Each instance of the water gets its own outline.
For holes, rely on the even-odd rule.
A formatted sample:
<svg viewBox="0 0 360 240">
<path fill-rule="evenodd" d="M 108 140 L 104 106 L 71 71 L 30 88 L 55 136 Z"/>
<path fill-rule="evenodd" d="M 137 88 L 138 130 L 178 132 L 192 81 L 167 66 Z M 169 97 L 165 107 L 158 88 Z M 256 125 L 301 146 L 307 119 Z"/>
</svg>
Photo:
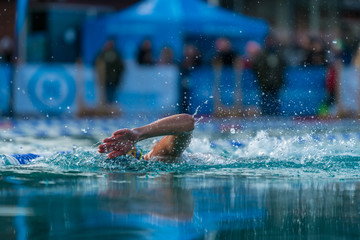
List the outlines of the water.
<svg viewBox="0 0 360 240">
<path fill-rule="evenodd" d="M 99 140 L 107 136 L 118 127 L 138 125 L 142 122 L 121 120 L 106 122 L 106 128 L 101 120 L 72 122 L 56 121 L 40 121 L 33 123 L 22 121 L 5 124 L 1 132 L 3 140 L 1 152 L 5 154 L 33 152 L 44 156 L 27 165 L 9 165 L 4 156 L 0 157 L 0 221 L 0 239 L 236 239 L 358 239 L 360 235 L 360 183 L 359 179 L 360 155 L 360 133 L 358 121 L 303 121 L 274 119 L 270 121 L 226 120 L 202 119 L 196 129 L 192 143 L 180 162 L 169 164 L 151 161 L 140 161 L 130 158 L 123 158 L 111 161 L 96 152 L 96 146 Z M 154 143 L 152 139 L 139 144 L 145 150 L 150 150 Z M 51 130 L 43 132 L 47 125 Z M 69 134 L 62 134 L 65 128 Z"/>
</svg>

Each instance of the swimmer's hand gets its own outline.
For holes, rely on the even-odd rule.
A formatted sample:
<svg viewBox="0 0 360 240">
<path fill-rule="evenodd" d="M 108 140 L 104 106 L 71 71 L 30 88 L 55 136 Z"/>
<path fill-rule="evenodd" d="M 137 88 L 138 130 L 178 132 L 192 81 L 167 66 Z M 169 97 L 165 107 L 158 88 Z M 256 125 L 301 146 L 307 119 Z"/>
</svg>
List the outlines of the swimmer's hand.
<svg viewBox="0 0 360 240">
<path fill-rule="evenodd" d="M 98 146 L 98 152 L 101 153 L 109 153 L 108 156 L 109 159 L 113 159 L 117 157 L 125 154 L 129 151 L 130 151 L 137 141 L 138 137 L 138 135 L 136 131 L 129 129 L 121 129 L 114 132 L 112 136 L 103 140 L 103 144 L 102 144 Z"/>
</svg>

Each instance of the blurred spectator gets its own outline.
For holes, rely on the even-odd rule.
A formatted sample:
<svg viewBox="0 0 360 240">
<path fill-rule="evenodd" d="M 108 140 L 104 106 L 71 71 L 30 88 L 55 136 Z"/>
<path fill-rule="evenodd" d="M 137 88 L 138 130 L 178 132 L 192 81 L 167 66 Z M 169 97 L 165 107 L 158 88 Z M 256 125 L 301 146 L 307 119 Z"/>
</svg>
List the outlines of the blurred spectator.
<svg viewBox="0 0 360 240">
<path fill-rule="evenodd" d="M 336 116 L 344 118 L 345 117 L 358 117 L 360 113 L 360 73 L 359 68 L 360 50 L 358 49 L 355 53 L 353 57 L 350 65 L 346 65 L 345 63 L 342 63 L 341 70 L 339 77 L 339 83 L 337 84 L 337 88 L 336 113 L 335 111 Z"/>
<path fill-rule="evenodd" d="M 166 46 L 161 50 L 159 62 L 159 64 L 163 65 L 174 64 L 174 55 L 173 51 L 170 47 Z"/>
<path fill-rule="evenodd" d="M 305 58 L 306 60 L 307 53 L 307 49 L 309 49 L 310 41 L 308 34 L 301 30 L 298 30 L 294 35 L 290 36 L 289 37 L 289 41 L 288 39 L 287 43 L 282 46 L 283 50 L 283 55 L 287 64 L 288 65 L 292 66 L 296 66 L 303 65 L 304 61 Z"/>
<path fill-rule="evenodd" d="M 233 66 L 237 57 L 237 55 L 232 49 L 232 45 L 230 41 L 228 39 L 224 38 L 220 38 L 216 40 L 215 44 L 216 54 L 214 57 L 213 62 L 214 66 Z"/>
<path fill-rule="evenodd" d="M 248 41 L 245 46 L 245 54 L 243 57 L 243 68 L 246 69 L 252 69 L 252 63 L 255 57 L 261 52 L 261 48 L 260 44 L 254 41 Z"/>
<path fill-rule="evenodd" d="M 266 40 L 265 45 L 265 49 L 256 56 L 253 62 L 253 69 L 258 79 L 259 86 L 262 92 L 261 97 L 261 109 L 263 114 L 268 115 L 280 115 L 280 102 L 279 98 L 280 90 L 283 85 L 283 74 L 285 67 L 285 62 L 283 58 L 279 47 L 276 41 L 273 36 L 269 35 Z"/>
<path fill-rule="evenodd" d="M 345 66 L 352 64 L 352 60 L 353 56 L 355 56 L 358 44 L 358 38 L 354 36 L 349 26 L 344 24 L 342 27 L 341 39 L 342 49 L 343 49 L 342 54 L 342 60 Z"/>
<path fill-rule="evenodd" d="M 216 54 L 215 55 L 212 62 L 214 73 L 213 97 L 214 105 L 214 115 L 219 117 L 238 116 L 243 116 L 242 91 L 241 87 L 242 73 L 244 65 L 242 61 L 239 57 L 235 51 L 233 51 L 231 42 L 226 38 L 220 38 L 216 40 L 215 45 Z M 231 87 L 233 85 L 233 105 L 231 106 L 222 102 L 222 93 Z M 233 76 L 229 79 L 229 73 Z M 228 81 L 229 80 L 233 80 L 233 84 Z M 227 81 L 224 85 L 222 81 Z M 225 74 L 225 79 L 223 74 Z"/>
<path fill-rule="evenodd" d="M 180 111 L 183 113 L 189 113 L 190 96 L 190 92 L 189 77 L 191 76 L 191 72 L 202 64 L 202 57 L 199 51 L 195 46 L 190 44 L 186 44 L 184 47 L 183 55 L 184 57 L 180 67 Z"/>
<path fill-rule="evenodd" d="M 326 109 L 323 110 L 327 112 L 328 112 L 330 107 L 334 106 L 337 100 L 338 90 L 338 85 L 339 77 L 341 69 L 342 61 L 342 45 L 340 40 L 334 40 L 333 42 L 332 40 L 332 44 L 330 47 L 330 53 L 328 57 L 329 59 L 329 63 L 327 68 L 325 81 L 326 83 L 326 90 L 327 96 L 325 105 Z"/>
<path fill-rule="evenodd" d="M 360 71 L 360 44 L 359 44 L 356 51 L 355 51 L 352 61 L 352 65 L 356 68 L 357 68 L 358 71 Z"/>
<path fill-rule="evenodd" d="M 105 105 L 114 103 L 116 100 L 116 95 L 117 89 L 121 82 L 121 78 L 124 71 L 124 64 L 119 54 L 115 49 L 114 42 L 113 40 L 108 40 L 105 44 L 103 48 L 96 61 L 96 68 L 100 85 L 100 103 Z"/>
<path fill-rule="evenodd" d="M 141 44 L 138 52 L 137 59 L 138 64 L 143 65 L 150 65 L 154 63 L 153 61 L 152 50 L 152 43 L 149 39 L 145 39 Z"/>
<path fill-rule="evenodd" d="M 11 62 L 12 60 L 13 48 L 14 46 L 12 38 L 8 36 L 6 36 L 1 39 L 0 40 L 0 62 Z"/>
<path fill-rule="evenodd" d="M 317 66 L 326 65 L 326 56 L 324 46 L 321 40 L 317 38 L 312 38 L 311 40 L 310 38 L 310 43 L 307 50 L 308 51 L 307 54 L 306 58 L 304 62 L 305 65 L 312 65 Z"/>
<path fill-rule="evenodd" d="M 330 64 L 328 68 L 327 67 L 326 78 L 326 94 L 327 92 L 326 107 L 327 109 L 331 107 L 336 101 L 338 79 L 339 75 L 339 71 L 338 64 L 334 62 L 335 63 Z"/>
</svg>

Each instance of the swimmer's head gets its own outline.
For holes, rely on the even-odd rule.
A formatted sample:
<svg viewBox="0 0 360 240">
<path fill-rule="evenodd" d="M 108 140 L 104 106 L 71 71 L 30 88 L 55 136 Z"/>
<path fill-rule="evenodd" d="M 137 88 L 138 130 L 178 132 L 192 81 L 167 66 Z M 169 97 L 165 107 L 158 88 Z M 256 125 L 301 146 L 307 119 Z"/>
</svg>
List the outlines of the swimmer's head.
<svg viewBox="0 0 360 240">
<path fill-rule="evenodd" d="M 131 156 L 139 160 L 142 159 L 143 155 L 143 154 L 142 150 L 135 145 L 134 145 L 131 150 L 126 153 L 126 156 Z"/>
</svg>

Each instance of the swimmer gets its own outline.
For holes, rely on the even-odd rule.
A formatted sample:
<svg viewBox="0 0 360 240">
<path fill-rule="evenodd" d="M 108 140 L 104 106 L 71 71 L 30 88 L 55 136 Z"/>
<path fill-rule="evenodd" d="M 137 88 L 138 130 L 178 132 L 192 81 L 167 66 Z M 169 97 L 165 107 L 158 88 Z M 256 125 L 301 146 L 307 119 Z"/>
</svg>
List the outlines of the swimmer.
<svg viewBox="0 0 360 240">
<path fill-rule="evenodd" d="M 121 129 L 114 132 L 111 137 L 104 139 L 102 144 L 98 147 L 100 153 L 109 153 L 107 158 L 113 159 L 119 156 L 125 155 L 134 149 L 137 142 L 150 138 L 160 136 L 165 136 L 154 146 L 152 150 L 143 157 L 143 159 L 148 160 L 151 158 L 155 158 L 161 161 L 172 161 L 181 156 L 185 149 L 189 146 L 194 128 L 195 121 L 192 115 L 185 114 L 179 114 L 163 118 L 144 126 L 132 129 Z M 138 155 L 142 158 L 142 154 Z"/>
</svg>

